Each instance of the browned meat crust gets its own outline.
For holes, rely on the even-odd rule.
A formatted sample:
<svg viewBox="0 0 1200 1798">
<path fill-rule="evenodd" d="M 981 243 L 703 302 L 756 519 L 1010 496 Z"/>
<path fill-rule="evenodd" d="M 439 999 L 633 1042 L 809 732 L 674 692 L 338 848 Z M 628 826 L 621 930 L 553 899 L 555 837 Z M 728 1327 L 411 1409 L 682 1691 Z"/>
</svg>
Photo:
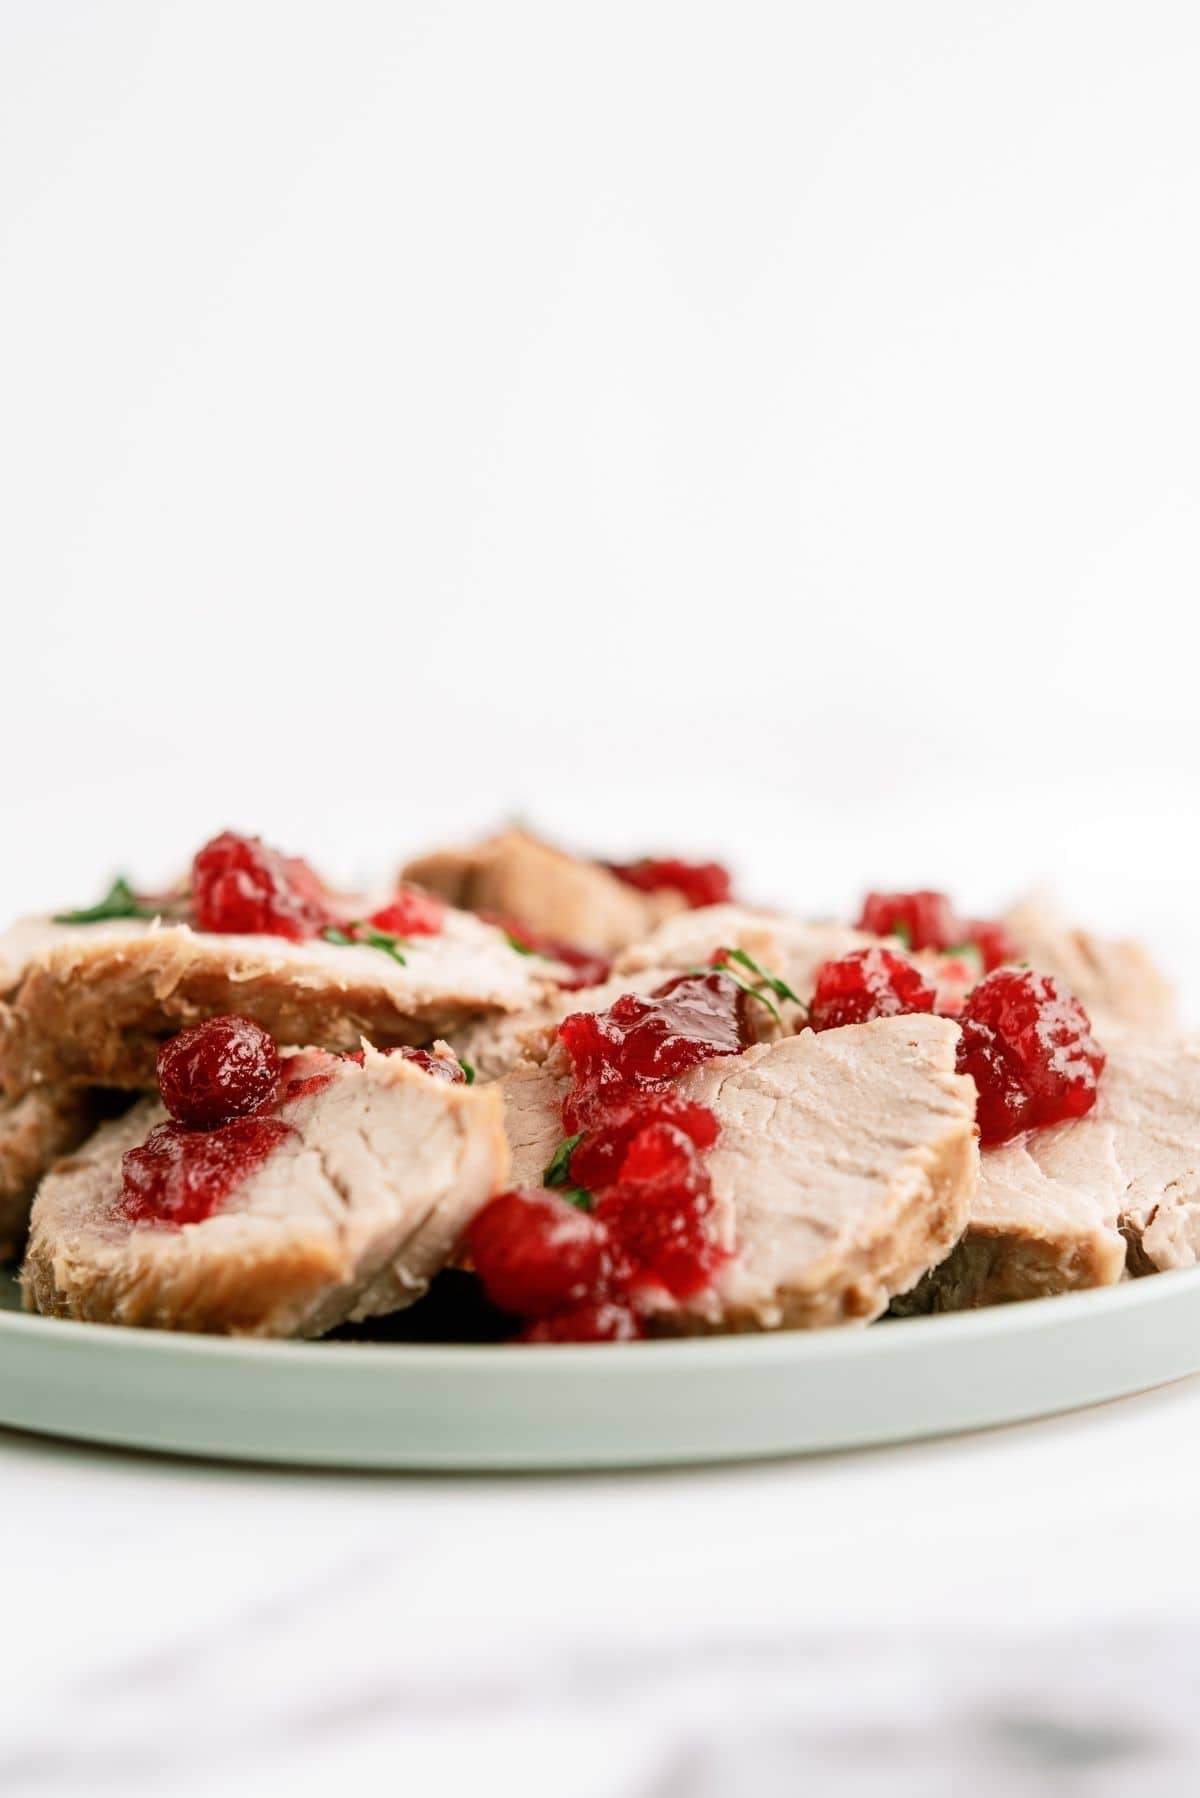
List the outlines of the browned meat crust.
<svg viewBox="0 0 1200 1798">
<path fill-rule="evenodd" d="M 77 1147 L 95 1125 L 96 1107 L 94 1094 L 84 1089 L 56 1086 L 35 1091 L 13 1102 L 0 1103 L 0 1262 L 13 1257 L 24 1238 L 32 1199 L 40 1179 L 54 1161 Z"/>
<path fill-rule="evenodd" d="M 183 928 L 46 929 L 45 941 L 17 969 L 9 992 L 0 996 L 0 1084 L 14 1097 L 39 1086 L 63 1082 L 137 1089 L 153 1087 L 156 1051 L 163 1040 L 200 1018 L 234 1010 L 261 1023 L 281 1043 L 305 1043 L 343 1052 L 355 1048 L 363 1035 L 379 1047 L 427 1043 L 450 1028 L 487 1013 L 519 1011 L 535 1005 L 554 987 L 547 974 L 556 965 L 515 953 L 502 936 L 471 918 L 459 918 L 453 935 L 427 939 L 407 950 L 403 968 L 375 949 L 314 944 L 293 945 L 273 938 L 221 938 Z"/>
<path fill-rule="evenodd" d="M 408 863 L 401 875 L 465 909 L 505 917 L 525 923 L 530 929 L 610 952 L 642 938 L 660 919 L 683 906 L 682 898 L 671 893 L 645 894 L 634 889 L 598 863 L 573 856 L 516 828 L 466 849 L 435 852 Z"/>
</svg>

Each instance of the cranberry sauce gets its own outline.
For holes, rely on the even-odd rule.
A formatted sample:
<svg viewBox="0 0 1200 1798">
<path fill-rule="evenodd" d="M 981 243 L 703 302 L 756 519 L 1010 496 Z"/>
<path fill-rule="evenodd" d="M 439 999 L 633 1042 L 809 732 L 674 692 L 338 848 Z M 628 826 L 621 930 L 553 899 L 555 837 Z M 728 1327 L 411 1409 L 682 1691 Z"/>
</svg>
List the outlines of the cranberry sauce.
<svg viewBox="0 0 1200 1798">
<path fill-rule="evenodd" d="M 960 1018 L 962 1032 L 958 1052 L 958 1071 L 972 1075 L 978 1090 L 977 1113 L 981 1140 L 985 1145 L 1006 1141 L 1026 1129 L 1044 1127 L 1086 1114 L 1095 1104 L 1106 1056 L 1092 1034 L 1091 1023 L 1081 1003 L 1052 978 L 1029 969 L 1001 969 L 987 976 L 969 995 Z"/>
<path fill-rule="evenodd" d="M 624 995 L 605 1013 L 573 1013 L 558 1030 L 573 1067 L 573 1081 L 561 1108 L 566 1139 L 546 1173 L 547 1184 L 571 1187 L 567 1195 L 513 1191 L 498 1195 L 476 1216 L 468 1235 L 469 1250 L 489 1298 L 524 1321 L 524 1341 L 624 1340 L 641 1334 L 640 1313 L 651 1296 L 686 1298 L 704 1289 L 726 1256 L 712 1235 L 713 1190 L 703 1157 L 720 1135 L 716 1115 L 672 1091 L 672 1080 L 712 1057 L 740 1053 L 752 1040 L 747 1017 L 748 994 L 725 973 L 715 971 L 677 976 L 648 996 Z"/>
<path fill-rule="evenodd" d="M 248 1018 L 232 1015 L 215 1017 L 187 1029 L 161 1047 L 157 1060 L 160 1095 L 172 1118 L 152 1130 L 146 1140 L 123 1155 L 120 1209 L 126 1219 L 179 1225 L 203 1221 L 292 1134 L 290 1126 L 272 1114 L 280 1092 L 281 1065 L 275 1043 L 263 1028 Z"/>
<path fill-rule="evenodd" d="M 443 928 L 447 908 L 443 901 L 412 886 L 401 886 L 387 904 L 366 918 L 352 916 L 344 900 L 330 892 L 305 860 L 285 856 L 256 838 L 225 831 L 205 845 L 194 858 L 191 885 L 191 914 L 197 929 L 216 934 L 277 935 L 295 942 L 307 941 L 328 931 L 334 940 L 358 941 L 393 952 L 396 942 L 416 936 L 437 935 Z M 390 946 L 379 941 L 380 936 L 390 939 Z"/>
<path fill-rule="evenodd" d="M 121 1213 L 129 1220 L 181 1225 L 206 1220 L 292 1133 L 290 1127 L 277 1117 L 238 1117 L 207 1130 L 195 1130 L 173 1121 L 155 1126 L 144 1143 L 126 1152 L 122 1160 Z"/>
<path fill-rule="evenodd" d="M 870 893 L 865 900 L 857 927 L 878 936 L 900 936 L 909 949 L 943 951 L 972 944 L 978 949 L 985 971 L 989 972 L 1017 956 L 1015 947 L 1001 924 L 993 921 L 965 919 L 959 916 L 946 895 L 932 890 L 897 894 Z"/>
<path fill-rule="evenodd" d="M 986 1146 L 1008 1140 L 1025 1130 L 1047 1126 L 1086 1114 L 1095 1103 L 1106 1056 L 1093 1035 L 1090 1021 L 1081 1003 L 1054 979 L 1027 969 L 1003 967 L 990 973 L 963 996 L 953 993 L 951 1014 L 961 1027 L 956 1066 L 975 1080 L 980 1141 Z M 917 967 L 890 951 L 880 948 L 859 951 L 823 965 L 818 971 L 809 1016 L 811 1028 L 820 1031 L 887 1017 L 935 1010 L 938 995 Z M 949 1008 L 943 994 L 941 1009 L 945 1016 Z"/>
<path fill-rule="evenodd" d="M 692 863 L 676 858 L 644 858 L 628 864 L 613 863 L 607 864 L 611 872 L 627 884 L 645 892 L 673 891 L 679 894 L 692 909 L 730 901 L 732 897 L 732 883 L 727 869 L 717 862 Z"/>
<path fill-rule="evenodd" d="M 224 934 L 271 934 L 297 941 L 308 940 L 333 921 L 323 886 L 313 870 L 299 859 L 286 857 L 257 839 L 226 831 L 209 842 L 195 855 L 192 872 L 192 904 L 196 926 L 203 931 Z"/>
<path fill-rule="evenodd" d="M 856 951 L 822 965 L 818 971 L 808 1019 L 815 1032 L 869 1021 L 876 1018 L 933 1011 L 937 992 L 913 963 L 883 947 Z"/>
</svg>

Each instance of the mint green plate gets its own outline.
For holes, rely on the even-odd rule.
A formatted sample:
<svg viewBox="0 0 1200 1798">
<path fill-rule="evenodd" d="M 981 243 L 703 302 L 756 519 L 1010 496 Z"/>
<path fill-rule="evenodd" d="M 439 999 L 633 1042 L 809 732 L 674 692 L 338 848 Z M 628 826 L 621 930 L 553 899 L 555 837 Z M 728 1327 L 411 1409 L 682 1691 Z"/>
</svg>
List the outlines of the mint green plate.
<svg viewBox="0 0 1200 1798">
<path fill-rule="evenodd" d="M 977 1312 L 888 1322 L 873 1328 L 616 1345 L 534 1348 L 351 1343 L 275 1343 L 150 1332 L 45 1319 L 20 1313 L 15 1281 L 0 1274 L 0 1424 L 40 1433 L 151 1451 L 280 1463 L 403 1469 L 564 1469 L 734 1460 L 865 1446 L 1021 1421 L 1126 1395 L 1200 1370 L 1200 1270 L 1143 1279 L 1113 1288 Z"/>
</svg>

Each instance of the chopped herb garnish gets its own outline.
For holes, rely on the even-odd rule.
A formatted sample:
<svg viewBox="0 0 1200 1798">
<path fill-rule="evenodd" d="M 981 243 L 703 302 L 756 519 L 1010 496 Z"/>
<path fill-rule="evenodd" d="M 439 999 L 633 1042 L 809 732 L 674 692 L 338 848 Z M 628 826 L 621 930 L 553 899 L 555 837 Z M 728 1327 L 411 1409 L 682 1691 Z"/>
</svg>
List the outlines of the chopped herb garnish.
<svg viewBox="0 0 1200 1798">
<path fill-rule="evenodd" d="M 473 1065 L 460 1056 L 456 1058 L 463 1073 L 465 1084 L 469 1086 L 475 1083 L 476 1075 L 476 1071 Z"/>
<path fill-rule="evenodd" d="M 565 1139 L 558 1146 L 544 1172 L 543 1184 L 548 1187 L 561 1188 L 567 1186 L 570 1176 L 570 1161 L 572 1153 L 582 1138 L 583 1131 Z"/>
<path fill-rule="evenodd" d="M 516 952 L 524 956 L 530 956 L 536 953 L 530 946 L 524 943 L 511 933 L 506 931 L 505 935 L 507 943 Z"/>
<path fill-rule="evenodd" d="M 743 949 L 735 948 L 727 951 L 726 959 L 734 961 L 745 967 L 767 984 L 779 998 L 799 1005 L 803 1003 L 791 987 L 779 977 L 771 973 L 760 965 Z"/>
<path fill-rule="evenodd" d="M 973 941 L 965 941 L 946 948 L 940 952 L 943 957 L 953 959 L 972 964 L 980 976 L 984 971 L 984 956 L 979 944 Z"/>
<path fill-rule="evenodd" d="M 406 966 L 406 958 L 400 951 L 400 946 L 406 940 L 389 932 L 382 931 L 362 920 L 350 921 L 346 931 L 334 926 L 325 927 L 321 933 L 322 939 L 338 946 L 368 946 L 387 954 L 401 966 Z"/>
<path fill-rule="evenodd" d="M 584 1212 L 592 1212 L 595 1202 L 592 1194 L 585 1189 L 574 1187 L 562 1191 L 560 1196 L 569 1204 Z"/>
<path fill-rule="evenodd" d="M 117 877 L 101 902 L 91 907 L 54 916 L 52 921 L 61 924 L 84 924 L 122 918 L 151 918 L 160 915 L 160 908 L 149 909 L 140 904 L 136 895 L 124 877 Z"/>
<path fill-rule="evenodd" d="M 908 923 L 904 920 L 898 920 L 892 924 L 889 934 L 900 940 L 906 949 L 912 949 L 912 932 Z"/>
<path fill-rule="evenodd" d="M 778 1008 L 766 991 L 762 990 L 764 985 L 781 998 L 796 1004 L 807 1014 L 808 1008 L 795 992 L 781 979 L 760 966 L 746 951 L 739 949 L 727 950 L 707 968 L 695 968 L 688 970 L 690 974 L 703 975 L 716 971 L 723 972 L 748 996 L 764 1004 L 781 1027 L 783 1020 Z M 734 961 L 753 972 L 760 981 L 757 985 L 746 979 L 732 965 Z"/>
</svg>

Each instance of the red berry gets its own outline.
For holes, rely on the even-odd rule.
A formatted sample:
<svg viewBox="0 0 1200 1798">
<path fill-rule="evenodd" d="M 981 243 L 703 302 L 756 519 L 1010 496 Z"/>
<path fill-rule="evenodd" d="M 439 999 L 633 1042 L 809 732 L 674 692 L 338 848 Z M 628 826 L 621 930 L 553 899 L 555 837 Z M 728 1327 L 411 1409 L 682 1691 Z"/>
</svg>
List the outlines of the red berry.
<svg viewBox="0 0 1200 1798">
<path fill-rule="evenodd" d="M 158 1082 L 163 1102 L 173 1118 L 196 1129 L 207 1129 L 260 1111 L 274 1099 L 280 1078 L 280 1061 L 273 1039 L 260 1025 L 245 1017 L 232 1015 L 215 1017 L 186 1029 L 159 1048 L 157 1059 Z"/>
<path fill-rule="evenodd" d="M 977 1113 L 981 1139 L 986 1145 L 1007 1140 L 1027 1128 L 1042 1127 L 1086 1114 L 1095 1103 L 1106 1056 L 1092 1034 L 1090 1021 L 1081 1003 L 1051 977 L 1033 971 L 1005 968 L 989 975 L 974 988 L 964 1007 L 958 1057 L 958 1071 L 972 1075 L 978 1090 Z"/>
<path fill-rule="evenodd" d="M 192 907 L 198 929 L 223 934 L 271 934 L 302 942 L 318 933 L 331 919 L 318 876 L 302 861 L 284 856 L 256 839 L 226 831 L 206 844 L 195 856 L 192 873 Z"/>
<path fill-rule="evenodd" d="M 853 952 L 841 958 L 826 963 L 819 969 L 808 1018 L 814 1030 L 821 1031 L 880 1018 L 932 1011 L 936 996 L 935 990 L 916 966 L 886 948 L 872 948 Z"/>
<path fill-rule="evenodd" d="M 401 937 L 438 934 L 442 930 L 447 908 L 443 901 L 414 887 L 405 886 L 400 888 L 392 900 L 369 918 L 368 922 L 378 930 Z"/>
<path fill-rule="evenodd" d="M 490 1300 L 502 1309 L 524 1316 L 539 1316 L 564 1310 L 592 1296 L 609 1269 L 608 1235 L 596 1220 L 550 1192 L 534 1193 L 512 1190 L 492 1198 L 474 1218 L 466 1236 L 470 1255 Z"/>
<path fill-rule="evenodd" d="M 628 1305 L 608 1300 L 586 1302 L 570 1309 L 551 1314 L 526 1327 L 517 1339 L 526 1343 L 612 1342 L 636 1340 L 644 1334 L 640 1320 Z"/>
<path fill-rule="evenodd" d="M 176 1225 L 199 1223 L 213 1214 L 240 1183 L 256 1170 L 291 1133 L 289 1126 L 273 1116 L 238 1118 L 207 1131 L 192 1130 L 175 1121 L 157 1125 L 142 1144 L 126 1152 L 122 1159 L 121 1214 L 131 1222 L 151 1221 Z"/>
<path fill-rule="evenodd" d="M 679 893 L 685 900 L 689 908 L 697 908 L 730 901 L 732 894 L 732 884 L 728 870 L 718 863 L 690 863 L 677 858 L 644 858 L 629 864 L 609 863 L 610 870 L 627 884 L 646 892 L 669 890 Z"/>
</svg>

